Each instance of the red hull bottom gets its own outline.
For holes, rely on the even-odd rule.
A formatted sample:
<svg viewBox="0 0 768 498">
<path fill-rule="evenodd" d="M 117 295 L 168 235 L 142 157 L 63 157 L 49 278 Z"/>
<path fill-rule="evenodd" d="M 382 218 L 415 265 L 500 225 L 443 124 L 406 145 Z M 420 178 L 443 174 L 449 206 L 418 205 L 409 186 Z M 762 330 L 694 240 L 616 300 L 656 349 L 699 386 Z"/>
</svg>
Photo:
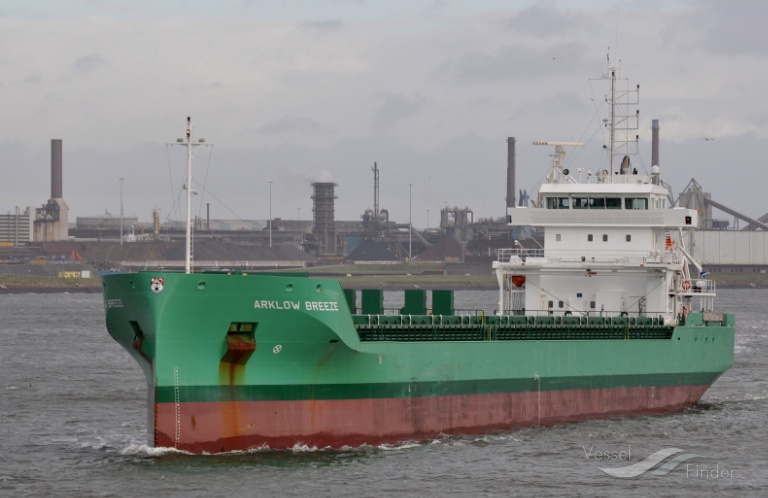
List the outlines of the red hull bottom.
<svg viewBox="0 0 768 498">
<path fill-rule="evenodd" d="M 172 447 L 195 453 L 213 453 L 260 448 L 286 449 L 302 445 L 318 448 L 385 444 L 413 440 L 420 441 L 434 439 L 443 434 L 481 434 L 505 430 L 619 416 L 671 413 L 695 404 L 707 389 L 708 385 L 626 388 L 510 393 L 432 397 L 374 399 L 160 403 L 155 406 L 155 446 Z"/>
</svg>

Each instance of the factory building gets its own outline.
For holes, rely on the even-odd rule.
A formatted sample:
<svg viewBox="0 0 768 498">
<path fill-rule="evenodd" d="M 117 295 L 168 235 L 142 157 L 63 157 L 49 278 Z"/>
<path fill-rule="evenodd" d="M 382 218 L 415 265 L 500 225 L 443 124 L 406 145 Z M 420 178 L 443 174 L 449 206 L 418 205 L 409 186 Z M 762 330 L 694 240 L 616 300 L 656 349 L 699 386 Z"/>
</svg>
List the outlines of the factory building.
<svg viewBox="0 0 768 498">
<path fill-rule="evenodd" d="M 31 243 L 34 239 L 34 215 L 30 215 L 36 210 L 32 207 L 28 207 L 21 211 L 19 207 L 16 207 L 13 213 L 4 214 L 0 214 L 0 244 L 4 245 L 13 246 Z"/>
<path fill-rule="evenodd" d="M 68 219 L 69 209 L 63 197 L 63 174 L 62 139 L 52 139 L 51 144 L 51 196 L 43 206 L 39 208 L 28 207 L 22 212 L 16 207 L 13 214 L 0 215 L 0 243 L 7 245 L 27 244 L 33 242 L 47 242 L 66 241 L 69 237 L 69 228 Z"/>
</svg>

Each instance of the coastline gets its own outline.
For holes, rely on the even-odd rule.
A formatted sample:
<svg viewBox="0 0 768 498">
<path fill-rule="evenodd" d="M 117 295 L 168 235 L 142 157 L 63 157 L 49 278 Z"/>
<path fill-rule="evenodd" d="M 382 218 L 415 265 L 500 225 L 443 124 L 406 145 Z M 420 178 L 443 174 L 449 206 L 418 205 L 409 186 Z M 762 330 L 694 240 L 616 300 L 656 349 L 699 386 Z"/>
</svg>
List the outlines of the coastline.
<svg viewBox="0 0 768 498">
<path fill-rule="evenodd" d="M 412 275 L 404 274 L 396 275 L 390 274 L 354 276 L 344 273 L 333 275 L 324 272 L 323 278 L 339 279 L 343 287 L 357 290 L 375 288 L 387 291 L 400 291 L 413 288 L 460 290 L 494 290 L 498 289 L 495 275 Z M 8 278 L 0 277 L 0 294 L 47 293 L 102 293 L 101 281 L 99 277 L 75 280 L 52 277 L 16 277 Z M 747 275 L 716 274 L 711 276 L 716 282 L 719 289 L 746 288 L 768 288 L 768 275 L 759 274 Z"/>
<path fill-rule="evenodd" d="M 80 279 L 79 281 L 69 281 L 56 278 L 26 277 L 20 277 L 6 278 L 0 277 L 0 294 L 43 293 L 102 293 L 101 278 Z"/>
</svg>

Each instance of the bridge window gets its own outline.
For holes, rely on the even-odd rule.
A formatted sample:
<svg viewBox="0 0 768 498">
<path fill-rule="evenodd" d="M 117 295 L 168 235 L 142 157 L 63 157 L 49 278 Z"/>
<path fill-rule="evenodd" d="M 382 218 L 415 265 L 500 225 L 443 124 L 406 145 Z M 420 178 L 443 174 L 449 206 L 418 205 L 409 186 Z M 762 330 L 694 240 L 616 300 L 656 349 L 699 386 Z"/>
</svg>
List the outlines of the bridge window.
<svg viewBox="0 0 768 498">
<path fill-rule="evenodd" d="M 588 234 L 588 241 L 591 241 L 589 242 L 593 241 L 593 234 Z"/>
<path fill-rule="evenodd" d="M 648 210 L 648 198 L 625 198 L 625 209 L 632 210 Z"/>
<path fill-rule="evenodd" d="M 592 209 L 605 209 L 605 198 L 599 197 L 590 197 L 588 201 L 589 203 L 589 208 Z"/>
<path fill-rule="evenodd" d="M 606 198 L 605 201 L 605 205 L 606 209 L 621 209 L 621 198 Z"/>
<path fill-rule="evenodd" d="M 631 242 L 631 234 L 627 234 L 626 237 L 626 242 Z"/>
<path fill-rule="evenodd" d="M 567 197 L 546 197 L 547 205 L 547 209 L 569 209 L 570 205 L 570 199 Z"/>
<path fill-rule="evenodd" d="M 573 209 L 621 209 L 621 198 L 590 197 L 573 197 Z"/>
</svg>

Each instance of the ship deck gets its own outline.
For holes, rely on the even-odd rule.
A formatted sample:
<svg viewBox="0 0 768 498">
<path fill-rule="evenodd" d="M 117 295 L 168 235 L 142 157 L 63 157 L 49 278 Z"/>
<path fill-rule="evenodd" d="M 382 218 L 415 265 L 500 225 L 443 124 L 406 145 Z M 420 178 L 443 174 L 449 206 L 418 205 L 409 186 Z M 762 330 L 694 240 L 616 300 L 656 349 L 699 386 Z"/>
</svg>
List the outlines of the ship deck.
<svg viewBox="0 0 768 498">
<path fill-rule="evenodd" d="M 353 320 L 362 342 L 383 341 L 500 341 L 533 340 L 668 340 L 672 338 L 674 327 L 664 325 L 661 319 L 654 317 L 593 317 L 571 316 L 513 316 L 459 315 L 354 315 Z"/>
</svg>

